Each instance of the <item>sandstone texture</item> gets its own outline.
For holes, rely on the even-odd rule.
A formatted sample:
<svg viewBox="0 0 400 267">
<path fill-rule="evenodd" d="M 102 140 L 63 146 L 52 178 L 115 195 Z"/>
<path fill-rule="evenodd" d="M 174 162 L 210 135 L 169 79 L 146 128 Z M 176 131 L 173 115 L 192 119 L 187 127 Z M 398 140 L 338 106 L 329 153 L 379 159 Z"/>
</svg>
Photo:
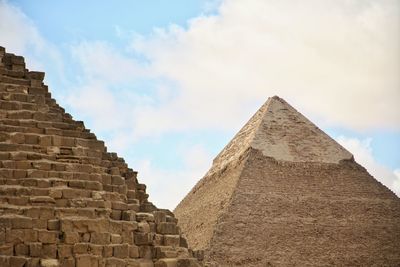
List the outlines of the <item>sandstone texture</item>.
<svg viewBox="0 0 400 267">
<path fill-rule="evenodd" d="M 215 159 L 209 172 L 198 183 L 177 207 L 175 213 L 181 228 L 192 248 L 204 250 L 204 259 L 206 266 L 400 266 L 400 199 L 392 192 L 375 179 L 361 166 L 355 162 L 352 155 L 303 116 L 281 98 L 272 96 L 259 110 Z"/>
<path fill-rule="evenodd" d="M 112 266 L 125 267 L 131 266 L 152 267 L 200 266 L 197 256 L 201 257 L 202 253 L 191 251 L 177 224 L 177 220 L 170 211 L 156 208 L 148 199 L 145 185 L 138 182 L 137 175 L 117 154 L 108 152 L 103 142 L 87 129 L 81 121 L 76 121 L 57 104 L 43 83 L 44 73 L 26 69 L 23 57 L 7 53 L 4 48 L 0 47 L 0 266 L 39 266 L 88 267 Z"/>
</svg>

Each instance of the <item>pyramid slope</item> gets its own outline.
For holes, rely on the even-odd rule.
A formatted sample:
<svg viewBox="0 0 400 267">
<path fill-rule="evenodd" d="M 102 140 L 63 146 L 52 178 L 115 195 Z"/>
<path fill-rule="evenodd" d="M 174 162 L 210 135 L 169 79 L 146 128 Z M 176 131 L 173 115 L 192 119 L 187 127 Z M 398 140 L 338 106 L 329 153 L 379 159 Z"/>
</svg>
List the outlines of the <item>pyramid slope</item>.
<svg viewBox="0 0 400 267">
<path fill-rule="evenodd" d="M 260 151 L 251 150 L 238 181 L 229 206 L 221 215 L 214 228 L 216 233 L 211 239 L 207 261 L 222 266 L 238 265 L 249 266 L 322 266 L 328 264 L 339 266 L 397 266 L 400 262 L 400 201 L 394 194 L 380 184 L 361 167 L 354 163 L 329 164 L 323 163 L 304 163 L 280 162 L 264 156 Z"/>
<path fill-rule="evenodd" d="M 174 216 L 170 211 L 156 208 L 148 199 L 145 185 L 139 183 L 136 177 L 137 173 L 128 167 L 126 163 L 114 153 L 108 153 L 104 144 L 79 121 L 76 121 L 57 104 L 43 83 L 44 73 L 26 70 L 24 58 L 6 53 L 4 48 L 0 47 L 0 266 L 159 266 L 200 266 L 181 235 Z"/>
<path fill-rule="evenodd" d="M 180 225 L 190 244 L 196 249 L 200 248 L 205 250 L 205 260 L 212 266 L 270 266 L 318 266 L 325 265 L 364 266 L 374 264 L 378 266 L 397 266 L 400 262 L 400 200 L 388 189 L 377 181 L 363 168 L 354 161 L 352 155 L 281 99 L 276 97 L 269 99 L 216 158 L 210 170 L 174 210 Z M 225 190 L 223 186 L 216 187 L 217 183 L 228 185 Z M 217 193 L 222 197 L 215 197 Z"/>
</svg>

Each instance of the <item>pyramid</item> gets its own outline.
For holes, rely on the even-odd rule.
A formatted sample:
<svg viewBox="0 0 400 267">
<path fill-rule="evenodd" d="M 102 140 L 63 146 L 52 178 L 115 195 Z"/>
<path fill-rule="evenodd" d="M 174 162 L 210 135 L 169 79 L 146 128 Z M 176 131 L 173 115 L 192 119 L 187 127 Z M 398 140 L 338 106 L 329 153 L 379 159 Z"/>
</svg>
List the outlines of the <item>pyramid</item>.
<svg viewBox="0 0 400 267">
<path fill-rule="evenodd" d="M 137 175 L 117 154 L 108 152 L 103 142 L 87 129 L 81 121 L 76 121 L 57 104 L 43 83 L 44 73 L 26 70 L 24 57 L 6 53 L 4 48 L 0 46 L 0 266 L 91 267 L 113 266 L 118 267 L 151 267 L 200 266 L 197 256 L 201 259 L 201 252 L 196 253 L 188 249 L 186 241 L 180 233 L 177 221 L 171 211 L 156 208 L 148 199 L 145 185 L 138 182 Z"/>
<path fill-rule="evenodd" d="M 175 209 L 174 213 L 178 219 L 178 223 L 192 248 L 204 250 L 205 264 L 209 266 L 400 266 L 400 199 L 392 192 L 376 180 L 361 166 L 355 162 L 352 155 L 281 98 L 274 96 L 265 103 L 214 160 L 211 168 Z"/>
</svg>

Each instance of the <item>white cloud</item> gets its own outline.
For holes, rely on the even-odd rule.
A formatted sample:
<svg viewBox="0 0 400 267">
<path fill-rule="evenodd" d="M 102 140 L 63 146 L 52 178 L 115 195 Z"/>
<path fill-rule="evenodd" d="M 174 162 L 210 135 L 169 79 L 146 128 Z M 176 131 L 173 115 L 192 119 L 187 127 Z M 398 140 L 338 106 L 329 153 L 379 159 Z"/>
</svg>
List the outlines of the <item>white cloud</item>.
<svg viewBox="0 0 400 267">
<path fill-rule="evenodd" d="M 123 55 L 112 46 L 106 42 L 102 41 L 88 42 L 84 41 L 76 45 L 71 46 L 71 50 L 73 57 L 79 61 L 80 65 L 83 69 L 85 79 L 92 80 L 102 80 L 108 83 L 124 82 L 125 83 L 131 81 L 139 77 L 145 77 L 147 74 L 143 65 L 139 65 L 136 61 Z"/>
<path fill-rule="evenodd" d="M 371 145 L 372 140 L 373 139 L 369 138 L 362 140 L 355 138 L 351 138 L 343 136 L 339 136 L 337 139 L 338 142 L 347 149 L 354 155 L 356 161 L 368 170 L 368 172 L 384 185 L 390 189 L 400 197 L 400 169 L 392 170 L 381 164 L 377 162 L 373 155 L 373 151 Z"/>
<path fill-rule="evenodd" d="M 181 150 L 181 157 L 185 159 L 183 168 L 171 168 L 167 169 L 156 167 L 158 166 L 149 160 L 144 160 L 136 162 L 135 166 L 140 170 L 138 178 L 140 182 L 147 184 L 147 191 L 150 195 L 149 200 L 153 202 L 158 207 L 166 208 L 173 210 L 178 203 L 182 200 L 195 184 L 206 172 L 209 168 L 212 161 L 212 156 L 200 145 L 194 145 L 194 146 Z"/>
<path fill-rule="evenodd" d="M 132 53 L 122 53 L 106 42 L 83 42 L 72 47 L 72 51 L 85 73 L 82 89 L 75 92 L 78 97 L 93 84 L 92 80 L 101 81 L 105 89 L 119 87 L 143 79 L 154 83 L 164 83 L 164 89 L 170 96 L 165 99 L 152 91 L 139 94 L 133 91 L 124 97 L 119 104 L 135 106 L 134 110 L 128 112 L 130 119 L 125 116 L 113 118 L 131 124 L 130 129 L 137 138 L 155 136 L 170 132 L 206 129 L 238 130 L 248 118 L 268 97 L 276 94 L 285 98 L 302 112 L 323 125 L 341 126 L 357 130 L 392 128 L 400 130 L 400 109 L 398 105 L 400 98 L 400 60 L 400 33 L 399 29 L 400 11 L 400 2 L 394 0 L 378 1 L 355 0 L 351 1 L 315 0 L 304 2 L 284 0 L 245 0 L 210 1 L 220 4 L 218 15 L 202 15 L 191 20 L 187 29 L 174 25 L 167 28 L 157 28 L 151 35 L 142 36 L 132 33 L 133 41 L 129 46 Z"/>
<path fill-rule="evenodd" d="M 253 111 L 254 103 L 260 104 L 269 96 L 277 94 L 286 98 L 301 110 L 328 123 L 355 129 L 376 128 L 400 128 L 400 110 L 398 104 L 400 97 L 400 39 L 399 34 L 400 2 L 394 0 L 384 1 L 332 1 L 312 1 L 252 0 L 248 1 L 229 0 L 222 2 L 218 16 L 201 16 L 192 20 L 187 30 L 175 25 L 168 28 L 155 30 L 153 35 L 135 39 L 131 49 L 147 56 L 154 71 L 178 83 L 181 88 L 180 94 L 166 106 L 154 109 L 155 117 L 173 116 L 184 112 L 187 119 L 178 120 L 182 127 L 193 128 L 193 122 L 208 127 L 236 128 L 238 121 L 243 121 L 243 115 Z"/>
<path fill-rule="evenodd" d="M 25 54 L 27 47 L 32 46 L 35 48 L 33 49 L 41 50 L 45 46 L 45 42 L 32 22 L 24 13 L 14 6 L 10 4 L 6 1 L 0 1 L 0 40 L 1 44 L 7 48 L 12 49 L 16 53 L 20 55 Z"/>
<path fill-rule="evenodd" d="M 48 73 L 56 74 L 62 79 L 64 78 L 63 73 L 63 63 L 61 55 L 57 48 L 49 42 L 41 35 L 36 26 L 20 9 L 4 0 L 0 0 L 0 45 L 6 48 L 7 52 L 24 56 L 28 68 L 32 70 L 46 71 Z"/>
</svg>

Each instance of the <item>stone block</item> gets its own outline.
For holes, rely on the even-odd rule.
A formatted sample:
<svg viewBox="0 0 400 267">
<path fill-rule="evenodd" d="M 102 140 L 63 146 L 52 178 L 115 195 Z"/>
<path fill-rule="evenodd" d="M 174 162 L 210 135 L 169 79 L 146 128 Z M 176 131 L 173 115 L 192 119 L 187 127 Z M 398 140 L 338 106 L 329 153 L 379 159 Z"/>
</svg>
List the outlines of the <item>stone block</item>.
<svg viewBox="0 0 400 267">
<path fill-rule="evenodd" d="M 43 244 L 42 247 L 42 256 L 46 258 L 56 258 L 57 252 L 57 245 L 53 244 Z"/>
<path fill-rule="evenodd" d="M 66 199 L 76 199 L 81 197 L 81 190 L 77 189 L 73 189 L 69 188 L 67 189 L 63 189 L 62 192 L 62 197 Z"/>
<path fill-rule="evenodd" d="M 58 237 L 58 231 L 51 231 L 43 230 L 39 230 L 38 233 L 38 241 L 44 243 L 48 244 L 52 244 L 57 243 Z"/>
<path fill-rule="evenodd" d="M 32 163 L 30 161 L 26 161 L 22 160 L 23 161 L 17 161 L 13 162 L 15 163 L 15 168 L 18 169 L 28 169 L 32 168 Z"/>
<path fill-rule="evenodd" d="M 15 267 L 24 267 L 27 261 L 28 260 L 24 257 L 12 256 L 14 257 L 10 257 L 10 266 Z"/>
<path fill-rule="evenodd" d="M 20 256 L 28 256 L 29 254 L 29 246 L 25 244 L 21 243 L 20 244 L 16 244 L 14 247 L 14 249 L 15 255 Z"/>
<path fill-rule="evenodd" d="M 12 256 L 13 254 L 13 245 L 11 244 L 4 244 L 0 245 L 0 255 L 7 255 Z"/>
<path fill-rule="evenodd" d="M 59 267 L 60 265 L 60 263 L 58 259 L 40 259 L 40 266 L 43 267 Z"/>
<path fill-rule="evenodd" d="M 45 219 L 32 219 L 32 228 L 39 229 L 45 229 L 46 231 L 47 227 L 47 220 Z"/>
<path fill-rule="evenodd" d="M 11 143 L 17 144 L 21 144 L 25 143 L 25 135 L 21 133 L 13 133 L 15 134 L 10 134 L 10 139 Z"/>
<path fill-rule="evenodd" d="M 129 232 L 132 231 L 137 230 L 138 226 L 138 223 L 135 221 L 131 221 L 133 222 L 121 222 L 122 226 L 122 230 L 125 232 Z"/>
<path fill-rule="evenodd" d="M 75 259 L 73 258 L 66 258 L 58 260 L 60 261 L 60 267 L 75 267 Z"/>
<path fill-rule="evenodd" d="M 112 210 L 110 215 L 111 219 L 116 220 L 121 220 L 122 212 L 121 210 Z"/>
<path fill-rule="evenodd" d="M 103 252 L 103 246 L 101 245 L 89 244 L 89 249 L 87 250 L 91 253 L 90 254 L 101 256 L 102 256 Z"/>
<path fill-rule="evenodd" d="M 134 211 L 128 210 L 126 210 L 122 212 L 122 220 L 129 221 L 136 221 L 136 212 Z"/>
<path fill-rule="evenodd" d="M 122 259 L 116 258 L 107 258 L 106 261 L 106 266 L 121 267 L 126 267 L 126 261 Z"/>
<path fill-rule="evenodd" d="M 79 255 L 77 256 L 76 257 L 76 267 L 85 267 L 92 266 L 92 257 L 89 255 Z"/>
<path fill-rule="evenodd" d="M 176 224 L 171 222 L 161 222 L 161 223 L 157 225 L 157 232 L 161 234 L 170 234 L 175 235 L 173 234 L 178 234 L 178 230 Z"/>
<path fill-rule="evenodd" d="M 79 234 L 77 232 L 67 231 L 69 232 L 64 232 L 63 235 L 64 243 L 69 244 L 74 244 L 79 242 L 80 238 Z"/>
<path fill-rule="evenodd" d="M 48 220 L 47 222 L 47 226 L 48 230 L 59 230 L 60 228 L 60 224 L 59 220 L 55 219 L 53 220 Z"/>
<path fill-rule="evenodd" d="M 28 171 L 19 169 L 17 170 L 13 170 L 13 177 L 16 179 L 26 178 L 27 176 L 27 172 Z"/>
<path fill-rule="evenodd" d="M 179 246 L 181 247 L 188 248 L 188 243 L 186 238 L 182 236 L 180 238 L 180 244 Z"/>
<path fill-rule="evenodd" d="M 129 248 L 129 257 L 132 258 L 138 258 L 139 256 L 139 247 L 135 245 L 130 245 Z"/>
<path fill-rule="evenodd" d="M 58 257 L 59 258 L 68 258 L 72 256 L 72 245 L 58 245 L 58 251 L 57 249 Z"/>
<path fill-rule="evenodd" d="M 127 243 L 133 245 L 134 243 L 134 232 L 124 232 L 121 234 L 122 238 L 122 243 Z"/>
<path fill-rule="evenodd" d="M 113 256 L 117 258 L 127 258 L 129 255 L 129 249 L 128 244 L 121 244 L 117 245 L 113 245 Z"/>
<path fill-rule="evenodd" d="M 40 170 L 50 171 L 51 169 L 51 163 L 47 162 L 33 162 L 32 165 L 33 168 Z"/>
<path fill-rule="evenodd" d="M 98 233 L 95 232 L 91 233 L 91 238 L 90 242 L 94 244 L 99 244 L 106 245 L 110 243 L 110 233 Z"/>
<path fill-rule="evenodd" d="M 42 244 L 38 242 L 34 242 L 36 243 L 29 243 L 29 255 L 32 257 L 41 257 L 42 248 Z"/>
<path fill-rule="evenodd" d="M 134 234 L 134 240 L 136 245 L 148 245 L 152 244 L 153 240 L 153 234 L 149 233 L 141 233 L 139 232 Z"/>
<path fill-rule="evenodd" d="M 36 135 L 25 135 L 25 143 L 28 144 L 38 144 L 39 142 L 39 137 Z"/>
<path fill-rule="evenodd" d="M 156 246 L 162 246 L 164 243 L 164 236 L 160 234 L 154 234 L 153 241 L 153 245 Z M 154 232 L 153 230 L 152 232 Z"/>
<path fill-rule="evenodd" d="M 15 217 L 11 219 L 12 224 L 12 228 L 15 229 L 31 229 L 32 227 L 32 219 L 27 217 Z"/>
<path fill-rule="evenodd" d="M 139 246 L 139 257 L 145 259 L 153 259 L 155 253 L 154 252 L 154 247 L 144 245 L 146 246 Z"/>
<path fill-rule="evenodd" d="M 193 258 L 188 258 L 184 259 L 178 259 L 177 262 L 177 267 L 201 267 L 201 266 L 197 260 Z"/>
<path fill-rule="evenodd" d="M 167 246 L 177 247 L 180 246 L 180 236 L 178 235 L 164 235 L 164 245 Z"/>
<path fill-rule="evenodd" d="M 117 210 L 119 210 L 124 211 L 128 209 L 127 204 L 123 202 L 119 202 L 116 201 L 112 202 L 112 209 Z"/>
<path fill-rule="evenodd" d="M 112 257 L 113 255 L 113 247 L 111 246 L 104 246 L 103 249 L 103 257 L 105 258 Z"/>
<path fill-rule="evenodd" d="M 40 259 L 38 258 L 27 258 L 27 262 L 25 266 L 26 267 L 35 267 L 40 266 Z"/>
<path fill-rule="evenodd" d="M 85 181 L 75 180 L 70 181 L 68 182 L 68 186 L 72 188 L 77 188 L 84 189 L 85 187 Z M 67 171 L 68 169 L 68 164 L 67 166 Z"/>
<path fill-rule="evenodd" d="M 149 233 L 150 231 L 150 226 L 148 222 L 146 221 L 142 221 L 138 223 L 138 231 L 144 233 Z"/>
<path fill-rule="evenodd" d="M 136 221 L 139 222 L 145 220 L 143 221 L 154 222 L 155 219 L 153 214 L 152 213 L 138 212 L 136 214 Z"/>
<path fill-rule="evenodd" d="M 27 242 L 36 242 L 38 237 L 37 232 L 37 231 L 30 229 L 6 229 L 6 242 L 14 243 L 14 244 L 18 243 Z"/>
<path fill-rule="evenodd" d="M 121 235 L 116 234 L 112 234 L 110 235 L 111 237 L 111 243 L 114 244 L 118 244 L 122 243 L 122 239 Z"/>
<path fill-rule="evenodd" d="M 73 253 L 76 254 L 86 254 L 88 253 L 88 249 L 89 247 L 88 243 L 77 243 L 73 245 Z"/>
<path fill-rule="evenodd" d="M 175 258 L 178 256 L 177 252 L 173 247 L 165 246 L 159 246 L 155 247 L 155 256 L 157 259 L 162 258 Z"/>
<path fill-rule="evenodd" d="M 4 256 L 0 255 L 0 266 L 8 266 L 6 267 L 10 266 L 10 257 L 8 256 Z"/>
<path fill-rule="evenodd" d="M 159 259 L 159 260 L 155 262 L 154 267 L 177 267 L 177 259 Z"/>
<path fill-rule="evenodd" d="M 46 147 L 51 146 L 52 146 L 52 137 L 50 136 L 40 136 L 39 139 L 39 145 L 42 146 Z"/>
<path fill-rule="evenodd" d="M 163 211 L 153 211 L 154 219 L 155 223 L 158 224 L 162 222 L 166 222 L 166 213 Z"/>
</svg>

